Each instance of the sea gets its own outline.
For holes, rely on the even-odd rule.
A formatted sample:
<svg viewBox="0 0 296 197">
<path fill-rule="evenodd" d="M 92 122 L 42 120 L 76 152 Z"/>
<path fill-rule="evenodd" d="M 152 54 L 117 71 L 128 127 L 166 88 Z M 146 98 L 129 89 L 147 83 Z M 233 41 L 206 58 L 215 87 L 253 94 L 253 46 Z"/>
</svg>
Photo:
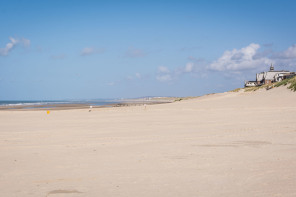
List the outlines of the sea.
<svg viewBox="0 0 296 197">
<path fill-rule="evenodd" d="M 0 106 L 5 106 L 14 107 L 12 106 L 19 107 L 34 106 L 38 108 L 38 106 L 58 105 L 61 104 L 78 104 L 96 106 L 101 106 L 119 103 L 121 103 L 117 100 L 112 99 L 108 100 L 0 100 Z"/>
</svg>

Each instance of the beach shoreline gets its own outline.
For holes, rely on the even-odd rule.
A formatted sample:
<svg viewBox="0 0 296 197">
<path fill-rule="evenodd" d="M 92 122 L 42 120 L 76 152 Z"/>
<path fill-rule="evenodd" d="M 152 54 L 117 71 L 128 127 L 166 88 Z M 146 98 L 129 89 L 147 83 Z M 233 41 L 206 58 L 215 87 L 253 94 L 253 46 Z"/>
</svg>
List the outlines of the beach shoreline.
<svg viewBox="0 0 296 197">
<path fill-rule="evenodd" d="M 160 98 L 151 98 L 150 100 L 140 99 L 127 99 L 115 101 L 108 103 L 106 102 L 105 104 L 97 105 L 95 103 L 91 102 L 86 102 L 76 103 L 72 102 L 66 103 L 58 103 L 38 104 L 39 105 L 33 104 L 28 104 L 24 105 L 20 104 L 14 105 L 13 104 L 7 105 L 0 105 L 0 111 L 5 111 L 9 110 L 20 111 L 41 110 L 63 110 L 84 109 L 89 109 L 91 105 L 93 109 L 94 108 L 102 108 L 130 106 L 152 105 L 159 104 L 169 103 L 174 102 L 175 98 L 175 97 L 170 98 L 168 97 L 164 97 Z"/>
</svg>

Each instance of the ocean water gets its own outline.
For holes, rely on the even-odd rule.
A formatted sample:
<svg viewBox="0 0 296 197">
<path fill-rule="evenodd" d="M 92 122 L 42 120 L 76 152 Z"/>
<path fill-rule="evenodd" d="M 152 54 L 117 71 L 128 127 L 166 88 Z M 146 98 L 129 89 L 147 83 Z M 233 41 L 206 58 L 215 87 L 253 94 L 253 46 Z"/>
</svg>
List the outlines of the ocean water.
<svg viewBox="0 0 296 197">
<path fill-rule="evenodd" d="M 101 106 L 111 104 L 119 103 L 118 101 L 114 100 L 72 100 L 54 101 L 49 101 L 45 100 L 41 101 L 37 100 L 10 100 L 6 101 L 4 100 L 0 100 L 0 106 L 30 106 L 34 105 L 34 106 L 38 107 L 39 104 L 41 106 L 46 105 L 65 104 L 83 104 L 95 106 Z"/>
</svg>

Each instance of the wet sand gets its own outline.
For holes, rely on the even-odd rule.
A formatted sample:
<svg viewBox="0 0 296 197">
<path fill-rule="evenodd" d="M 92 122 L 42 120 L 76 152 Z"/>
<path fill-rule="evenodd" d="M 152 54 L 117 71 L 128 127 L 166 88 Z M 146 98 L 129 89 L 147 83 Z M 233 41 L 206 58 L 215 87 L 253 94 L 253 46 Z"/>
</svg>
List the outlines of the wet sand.
<svg viewBox="0 0 296 197">
<path fill-rule="evenodd" d="M 63 110 L 84 109 L 89 109 L 90 107 L 95 108 L 117 107 L 135 106 L 150 105 L 169 103 L 174 102 L 175 98 L 165 97 L 161 99 L 155 98 L 150 99 L 152 100 L 133 99 L 129 99 L 121 100 L 117 102 L 110 102 L 110 104 L 101 105 L 97 105 L 90 102 L 91 103 L 80 103 L 54 104 L 48 103 L 50 104 L 40 104 L 36 105 L 32 104 L 32 105 L 28 104 L 24 105 L 0 105 L 0 111 L 30 111 L 34 110 L 34 111 L 38 110 L 42 111 L 47 110 Z"/>
<path fill-rule="evenodd" d="M 45 110 L 34 110 L 18 111 L 12 110 L 0 111 L 0 178 L 1 196 L 130 196 L 164 196 L 173 197 L 220 196 L 224 197 L 251 196 L 296 196 L 296 119 L 296 93 L 282 87 L 267 91 L 261 90 L 254 92 L 232 92 L 210 95 L 188 100 L 166 104 L 143 106 L 96 108 L 90 112 L 86 109 L 56 110 L 47 115 Z"/>
</svg>

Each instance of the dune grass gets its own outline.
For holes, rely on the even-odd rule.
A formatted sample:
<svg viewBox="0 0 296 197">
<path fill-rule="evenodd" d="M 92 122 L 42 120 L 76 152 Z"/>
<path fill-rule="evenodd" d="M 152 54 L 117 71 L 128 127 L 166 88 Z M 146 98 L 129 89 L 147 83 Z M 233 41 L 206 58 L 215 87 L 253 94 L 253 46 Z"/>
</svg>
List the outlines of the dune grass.
<svg viewBox="0 0 296 197">
<path fill-rule="evenodd" d="M 293 90 L 294 91 L 296 91 L 296 75 L 295 77 L 283 80 L 283 81 L 275 83 L 276 84 L 273 86 L 277 87 L 290 85 L 286 88 Z"/>
<path fill-rule="evenodd" d="M 238 92 L 243 88 L 236 88 L 236 89 L 229 91 L 232 92 Z"/>
<path fill-rule="evenodd" d="M 271 85 L 267 84 L 266 84 L 264 85 L 252 87 L 246 87 L 244 88 L 245 92 L 257 91 L 258 90 L 264 88 L 266 88 Z"/>
<path fill-rule="evenodd" d="M 229 91 L 232 92 L 239 92 L 242 88 L 244 91 L 245 92 L 249 92 L 256 91 L 260 89 L 265 88 L 267 89 L 272 86 L 273 87 L 287 86 L 287 88 L 293 90 L 291 91 L 296 91 L 296 76 L 288 79 L 286 79 L 282 81 L 271 84 L 272 85 L 268 84 L 260 86 L 252 87 L 239 88 Z"/>
</svg>

